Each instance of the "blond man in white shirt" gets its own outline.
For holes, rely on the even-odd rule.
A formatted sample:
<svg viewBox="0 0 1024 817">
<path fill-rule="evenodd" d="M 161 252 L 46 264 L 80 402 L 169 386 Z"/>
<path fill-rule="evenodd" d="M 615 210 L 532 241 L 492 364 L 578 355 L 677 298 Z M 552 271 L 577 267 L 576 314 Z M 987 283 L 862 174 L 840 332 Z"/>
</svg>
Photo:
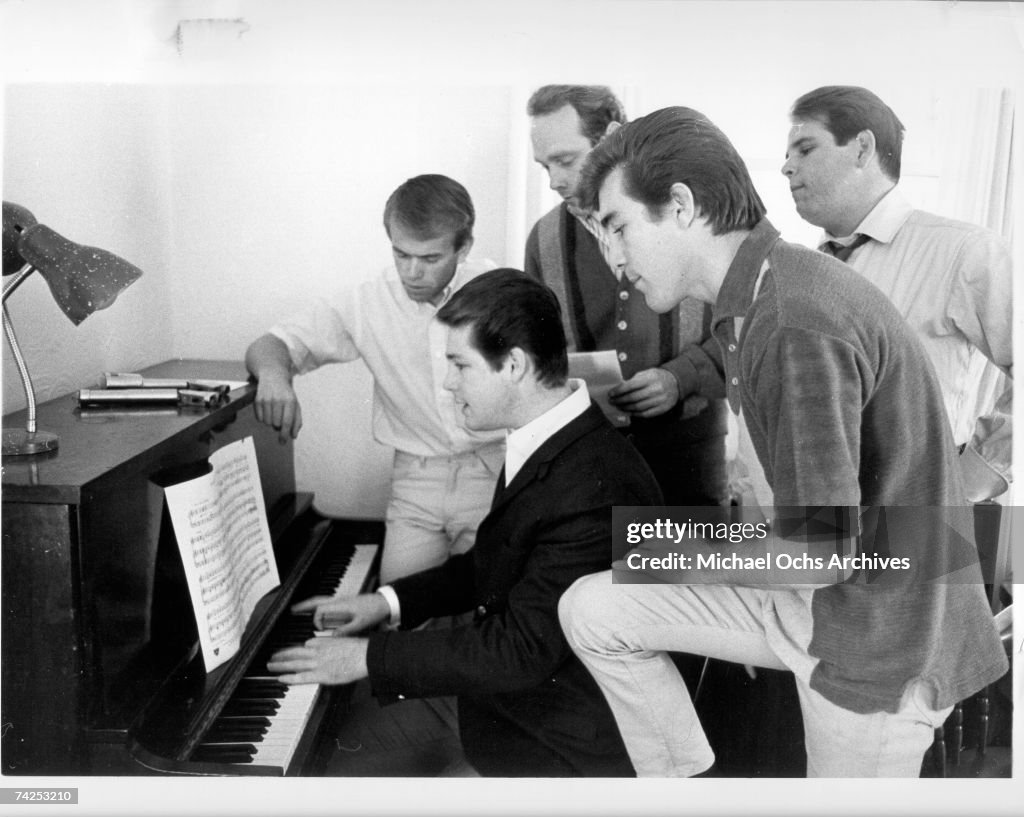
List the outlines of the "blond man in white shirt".
<svg viewBox="0 0 1024 817">
<path fill-rule="evenodd" d="M 504 455 L 503 433 L 468 431 L 457 411 L 451 393 L 444 389 L 446 328 L 435 320 L 436 312 L 461 285 L 496 265 L 469 260 L 475 214 L 469 194 L 461 184 L 443 175 L 429 174 L 411 178 L 393 192 L 384 209 L 384 224 L 396 264 L 378 277 L 316 304 L 310 311 L 281 322 L 251 344 L 245 357 L 248 368 L 258 380 L 255 416 L 285 436 L 296 437 L 302 426 L 302 411 L 291 382 L 295 376 L 325 365 L 363 359 L 374 378 L 373 429 L 375 440 L 395 450 L 391 494 L 386 513 L 386 531 L 380 577 L 385 582 L 443 563 L 450 554 L 466 552 L 473 544 L 479 522 L 488 511 Z"/>
</svg>

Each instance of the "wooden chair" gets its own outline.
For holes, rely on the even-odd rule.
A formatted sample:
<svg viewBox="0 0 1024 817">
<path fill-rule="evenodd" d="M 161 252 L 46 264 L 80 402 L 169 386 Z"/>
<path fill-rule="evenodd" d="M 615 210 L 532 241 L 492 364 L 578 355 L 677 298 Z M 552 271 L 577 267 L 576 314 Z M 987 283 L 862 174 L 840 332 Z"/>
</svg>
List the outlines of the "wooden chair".
<svg viewBox="0 0 1024 817">
<path fill-rule="evenodd" d="M 991 586 L 989 596 L 996 626 L 1008 655 L 1012 663 L 1012 577 L 1010 553 L 1012 538 L 1012 507 L 1004 507 L 993 501 L 988 501 L 976 508 L 976 535 L 983 574 L 987 584 Z M 946 777 L 948 764 L 959 767 L 963 750 L 964 730 L 965 700 L 957 703 L 944 725 L 935 730 L 935 737 L 930 753 L 930 763 L 935 776 Z M 976 713 L 977 754 L 983 757 L 987 750 L 991 725 L 990 716 L 992 684 L 974 695 L 970 700 Z M 925 767 L 929 766 L 929 758 L 925 757 Z"/>
</svg>

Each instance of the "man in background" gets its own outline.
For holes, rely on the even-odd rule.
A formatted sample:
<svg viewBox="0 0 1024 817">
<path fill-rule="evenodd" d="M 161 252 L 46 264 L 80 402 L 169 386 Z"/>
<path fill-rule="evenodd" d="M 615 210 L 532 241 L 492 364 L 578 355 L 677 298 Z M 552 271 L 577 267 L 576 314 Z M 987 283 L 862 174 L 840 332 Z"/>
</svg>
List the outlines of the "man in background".
<svg viewBox="0 0 1024 817">
<path fill-rule="evenodd" d="M 590 399 L 584 382 L 567 380 L 567 359 L 557 300 L 547 288 L 516 270 L 498 270 L 480 276 L 459 290 L 437 315 L 449 329 L 447 389 L 451 391 L 468 428 L 480 431 L 509 429 L 504 466 L 490 511 L 480 526 L 475 547 L 430 570 L 397 580 L 375 593 L 337 600 L 321 596 L 298 603 L 295 611 L 313 611 L 316 626 L 334 629 L 334 635 L 276 654 L 268 666 L 288 683 L 348 683 L 368 676 L 372 692 L 381 699 L 457 695 L 459 728 L 466 758 L 476 771 L 485 776 L 632 776 L 633 771 L 609 709 L 595 683 L 569 649 L 558 625 L 557 606 L 561 594 L 576 578 L 607 568 L 612 556 L 610 506 L 660 503 L 658 485 L 640 455 L 614 430 Z M 431 616 L 454 615 L 473 610 L 473 619 L 446 630 L 410 630 Z M 387 620 L 402 629 L 352 637 Z"/>
<path fill-rule="evenodd" d="M 488 510 L 504 451 L 501 431 L 478 432 L 464 428 L 450 392 L 444 389 L 446 329 L 434 319 L 439 308 L 465 283 L 495 264 L 470 261 L 475 213 L 469 194 L 461 184 L 443 175 L 429 174 L 408 179 L 391 194 L 384 209 L 383 224 L 392 247 L 394 266 L 375 279 L 347 289 L 332 300 L 322 300 L 310 311 L 281 322 L 251 344 L 245 358 L 250 372 L 258 379 L 255 416 L 284 435 L 296 437 L 302 425 L 301 408 L 292 383 L 294 377 L 324 365 L 363 359 L 374 378 L 373 429 L 375 440 L 395 450 L 380 574 L 384 582 L 443 563 L 451 553 L 465 553 L 473 544 L 478 524 Z"/>
<path fill-rule="evenodd" d="M 825 86 L 806 93 L 794 103 L 783 174 L 788 179 L 795 206 L 802 218 L 825 231 L 818 249 L 838 256 L 886 294 L 914 329 L 935 365 L 956 444 L 967 499 L 976 503 L 1004 493 L 1011 479 L 1012 379 L 1012 294 L 1010 254 L 999 237 L 987 229 L 914 209 L 899 191 L 904 126 L 895 114 L 875 93 L 857 86 Z"/>
<path fill-rule="evenodd" d="M 720 368 L 709 332 L 710 309 L 692 299 L 661 315 L 654 314 L 623 272 L 607 263 L 607 238 L 599 224 L 578 204 L 577 191 L 580 170 L 593 147 L 627 120 L 622 104 L 606 86 L 550 85 L 538 89 L 528 102 L 534 158 L 549 174 L 550 185 L 564 200 L 535 224 L 526 244 L 526 272 L 549 285 L 559 298 L 570 352 L 615 350 L 625 381 L 610 392 L 611 402 L 630 423 L 621 429 L 646 459 L 662 487 L 667 505 L 718 505 L 728 501 L 725 455 L 726 414 Z"/>
<path fill-rule="evenodd" d="M 612 583 L 608 573 L 583 578 L 564 594 L 559 611 L 570 645 L 594 674 L 612 708 L 638 776 L 691 776 L 708 770 L 715 759 L 685 685 L 664 651 L 680 651 L 794 672 L 805 732 L 808 776 L 918 776 L 923 754 L 954 703 L 1002 676 L 1007 665 L 982 586 L 960 474 L 937 380 L 920 342 L 885 296 L 832 257 L 784 242 L 769 221 L 743 161 L 725 135 L 697 110 L 668 107 L 625 126 L 606 139 L 589 157 L 581 182 L 581 203 L 596 213 L 612 235 L 612 256 L 659 314 L 689 296 L 715 306 L 711 330 L 722 348 L 729 405 L 742 414 L 776 502 L 775 536 L 739 542 L 697 541 L 701 555 L 740 553 L 751 565 L 700 569 L 694 584 Z M 835 543 L 860 545 L 862 556 L 888 545 L 907 558 L 906 575 L 865 568 L 855 577 L 824 562 L 788 572 L 774 557 L 777 548 L 811 547 L 815 539 L 788 532 L 783 525 L 819 507 L 855 514 L 857 526 Z M 753 564 L 759 557 L 783 573 L 770 578 Z"/>
</svg>

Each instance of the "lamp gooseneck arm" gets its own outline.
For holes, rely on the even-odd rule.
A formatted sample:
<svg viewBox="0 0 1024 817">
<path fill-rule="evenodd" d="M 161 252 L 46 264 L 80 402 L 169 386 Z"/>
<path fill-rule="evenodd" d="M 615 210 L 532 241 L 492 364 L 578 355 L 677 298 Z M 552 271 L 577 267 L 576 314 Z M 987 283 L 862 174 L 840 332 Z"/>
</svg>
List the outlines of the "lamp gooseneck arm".
<svg viewBox="0 0 1024 817">
<path fill-rule="evenodd" d="M 5 302 L 8 298 L 17 288 L 36 268 L 27 262 L 20 270 L 11 277 L 11 280 L 4 284 L 2 295 L 2 301 Z"/>
<path fill-rule="evenodd" d="M 36 433 L 36 404 L 33 386 L 28 370 L 15 335 L 6 305 L 6 301 L 9 295 L 36 269 L 27 263 L 10 281 L 4 285 L 2 296 L 2 317 L 4 333 L 11 347 L 14 360 L 20 375 L 27 402 L 27 409 L 26 431 L 30 434 Z"/>
</svg>

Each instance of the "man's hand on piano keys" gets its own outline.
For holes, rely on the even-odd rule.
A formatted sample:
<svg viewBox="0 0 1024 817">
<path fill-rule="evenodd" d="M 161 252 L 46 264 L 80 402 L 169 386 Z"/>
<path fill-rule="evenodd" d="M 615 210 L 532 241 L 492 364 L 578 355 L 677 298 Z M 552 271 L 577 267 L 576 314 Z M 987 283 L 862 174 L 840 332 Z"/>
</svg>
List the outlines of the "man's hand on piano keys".
<svg viewBox="0 0 1024 817">
<path fill-rule="evenodd" d="M 368 639 L 333 636 L 325 638 L 310 638 L 303 646 L 284 649 L 272 655 L 267 665 L 269 671 L 276 674 L 280 673 L 280 681 L 289 684 L 346 684 L 365 678 L 368 674 L 366 658 Z"/>
<path fill-rule="evenodd" d="M 390 609 L 382 595 L 375 593 L 337 598 L 326 596 L 318 596 L 307 599 L 292 606 L 291 611 L 295 613 L 312 612 L 314 626 L 321 630 L 330 630 L 338 636 L 355 634 L 374 627 L 390 618 Z"/>
</svg>

